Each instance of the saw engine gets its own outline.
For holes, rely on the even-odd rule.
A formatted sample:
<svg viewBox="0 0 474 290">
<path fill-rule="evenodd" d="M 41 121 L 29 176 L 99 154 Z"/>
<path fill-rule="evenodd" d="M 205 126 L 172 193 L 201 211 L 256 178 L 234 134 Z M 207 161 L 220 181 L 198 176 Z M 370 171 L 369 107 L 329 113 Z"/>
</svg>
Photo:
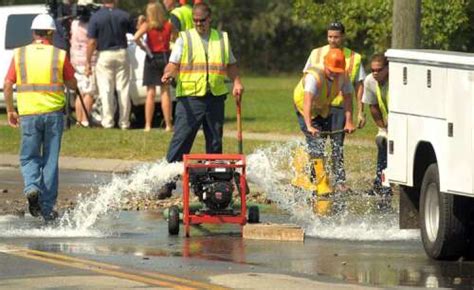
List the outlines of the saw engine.
<svg viewBox="0 0 474 290">
<path fill-rule="evenodd" d="M 233 194 L 240 177 L 239 173 L 235 171 L 235 168 L 221 168 L 218 167 L 214 168 L 193 168 L 189 173 L 190 184 L 193 192 L 206 207 L 208 210 L 217 211 L 229 209 L 232 202 Z"/>
</svg>

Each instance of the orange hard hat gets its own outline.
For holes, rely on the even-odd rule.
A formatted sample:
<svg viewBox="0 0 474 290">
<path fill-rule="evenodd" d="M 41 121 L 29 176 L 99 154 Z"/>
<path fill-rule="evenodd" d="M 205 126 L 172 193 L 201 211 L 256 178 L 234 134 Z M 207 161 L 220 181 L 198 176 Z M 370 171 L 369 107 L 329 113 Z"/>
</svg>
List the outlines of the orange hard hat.
<svg viewBox="0 0 474 290">
<path fill-rule="evenodd" d="M 331 71 L 335 73 L 343 73 L 345 70 L 345 58 L 344 54 L 341 49 L 335 48 L 331 48 L 324 58 L 324 66 Z"/>
</svg>

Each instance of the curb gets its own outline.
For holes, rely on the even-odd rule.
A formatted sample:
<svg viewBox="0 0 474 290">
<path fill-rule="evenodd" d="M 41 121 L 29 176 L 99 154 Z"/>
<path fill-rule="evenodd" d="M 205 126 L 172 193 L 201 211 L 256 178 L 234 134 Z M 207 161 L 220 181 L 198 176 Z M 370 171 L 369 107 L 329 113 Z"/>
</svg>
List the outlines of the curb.
<svg viewBox="0 0 474 290">
<path fill-rule="evenodd" d="M 61 156 L 59 159 L 59 169 L 80 170 L 94 171 L 107 172 L 115 172 L 119 173 L 124 172 L 129 172 L 137 166 L 146 162 L 115 159 L 104 159 L 88 158 L 84 158 Z M 18 155 L 8 154 L 0 154 L 0 166 L 13 167 L 20 167 L 19 157 Z"/>
</svg>

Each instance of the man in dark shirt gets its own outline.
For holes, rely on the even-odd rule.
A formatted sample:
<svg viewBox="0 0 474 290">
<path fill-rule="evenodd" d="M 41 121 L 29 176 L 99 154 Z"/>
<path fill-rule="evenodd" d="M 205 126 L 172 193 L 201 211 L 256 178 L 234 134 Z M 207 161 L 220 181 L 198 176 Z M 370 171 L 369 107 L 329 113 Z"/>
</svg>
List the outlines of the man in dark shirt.
<svg viewBox="0 0 474 290">
<path fill-rule="evenodd" d="M 98 53 L 96 68 L 96 76 L 100 99 L 102 104 L 102 119 L 101 123 L 104 128 L 114 128 L 114 92 L 117 91 L 119 112 L 119 121 L 118 126 L 122 129 L 128 129 L 130 126 L 130 118 L 131 103 L 129 94 L 130 74 L 130 66 L 127 53 L 127 40 L 126 33 L 134 33 L 134 27 L 129 14 L 121 9 L 116 8 L 118 0 L 103 0 L 103 7 L 92 15 L 88 27 L 88 43 L 87 52 L 86 75 L 91 75 L 91 62 L 93 53 L 96 49 Z"/>
</svg>

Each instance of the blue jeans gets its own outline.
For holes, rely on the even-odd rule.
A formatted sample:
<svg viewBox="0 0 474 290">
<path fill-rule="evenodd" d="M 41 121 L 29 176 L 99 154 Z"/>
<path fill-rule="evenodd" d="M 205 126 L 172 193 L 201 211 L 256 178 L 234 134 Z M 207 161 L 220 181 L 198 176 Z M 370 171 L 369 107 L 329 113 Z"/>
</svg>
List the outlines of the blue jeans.
<svg viewBox="0 0 474 290">
<path fill-rule="evenodd" d="M 183 161 L 183 154 L 187 154 L 191 151 L 194 140 L 201 125 L 203 129 L 206 143 L 206 153 L 222 153 L 222 142 L 226 96 L 214 96 L 209 94 L 202 97 L 181 97 L 177 98 L 175 114 L 174 134 L 170 143 L 167 155 L 167 162 L 172 162 Z"/>
<path fill-rule="evenodd" d="M 53 112 L 45 114 L 26 116 L 21 116 L 21 125 L 22 135 L 20 157 L 21 170 L 24 181 L 24 191 L 25 195 L 33 191 L 39 191 L 39 200 L 43 217 L 51 213 L 56 203 L 58 187 L 58 162 L 64 123 L 62 112 Z"/>
<path fill-rule="evenodd" d="M 376 177 L 374 181 L 374 189 L 382 194 L 392 194 L 391 188 L 382 186 L 382 173 L 387 167 L 387 138 L 377 137 L 375 141 L 378 149 L 377 156 Z"/>
<path fill-rule="evenodd" d="M 308 131 L 305 123 L 304 118 L 297 110 L 296 112 L 299 126 L 304 135 L 306 140 L 308 153 L 312 159 L 325 157 L 324 156 L 326 139 L 328 137 L 321 134 L 311 135 Z M 319 115 L 311 121 L 313 127 L 314 127 L 320 131 L 330 131 L 330 118 L 323 118 Z"/>
<path fill-rule="evenodd" d="M 335 177 L 335 184 L 344 184 L 346 181 L 346 175 L 344 165 L 344 147 L 345 131 L 340 133 L 332 134 L 330 136 L 331 151 L 332 167 L 332 171 Z M 331 131 L 337 131 L 344 130 L 346 120 L 344 108 L 340 107 L 331 107 Z"/>
<path fill-rule="evenodd" d="M 325 134 L 319 134 L 315 136 L 312 135 L 307 131 L 305 122 L 303 116 L 296 110 L 299 125 L 301 130 L 305 135 L 308 148 L 308 152 L 312 158 L 322 158 L 324 155 L 327 136 L 330 138 L 331 146 L 332 172 L 334 176 L 336 184 L 342 184 L 346 182 L 346 177 L 344 168 L 343 145 L 345 133 Z M 312 125 L 320 131 L 325 132 L 332 132 L 344 129 L 345 119 L 344 112 L 342 108 L 331 107 L 331 114 L 325 118 L 318 116 L 312 120 Z"/>
</svg>

